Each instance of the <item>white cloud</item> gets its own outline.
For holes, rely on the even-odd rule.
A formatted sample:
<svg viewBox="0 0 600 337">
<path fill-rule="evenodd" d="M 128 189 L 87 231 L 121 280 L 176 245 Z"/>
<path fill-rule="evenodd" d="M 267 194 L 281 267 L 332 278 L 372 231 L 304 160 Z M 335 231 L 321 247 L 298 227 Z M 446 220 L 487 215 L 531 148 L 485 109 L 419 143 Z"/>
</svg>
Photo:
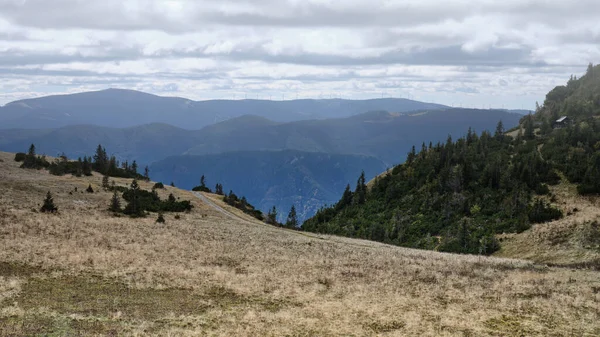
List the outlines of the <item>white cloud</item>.
<svg viewBox="0 0 600 337">
<path fill-rule="evenodd" d="M 193 1 L 189 0 L 111 0 L 95 1 L 73 0 L 0 0 L 0 104 L 16 99 L 44 94 L 121 87 L 198 99 L 242 97 L 246 95 L 300 97 L 330 97 L 363 98 L 387 96 L 409 96 L 447 104 L 484 105 L 531 108 L 555 85 L 565 82 L 571 73 L 581 74 L 589 62 L 600 61 L 600 23 L 597 19 L 600 3 L 594 0 L 560 1 L 533 0 L 477 1 L 411 0 L 407 1 L 367 0 L 334 1 L 320 0 Z"/>
</svg>

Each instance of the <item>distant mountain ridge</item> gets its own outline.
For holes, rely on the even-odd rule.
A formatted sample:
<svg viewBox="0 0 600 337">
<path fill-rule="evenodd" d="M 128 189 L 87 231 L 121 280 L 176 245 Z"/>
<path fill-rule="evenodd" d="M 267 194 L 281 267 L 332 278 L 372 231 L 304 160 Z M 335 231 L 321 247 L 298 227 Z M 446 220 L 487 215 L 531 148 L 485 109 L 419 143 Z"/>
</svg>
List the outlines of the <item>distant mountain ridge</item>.
<svg viewBox="0 0 600 337">
<path fill-rule="evenodd" d="M 105 90 L 65 95 L 58 95 L 15 101 L 0 107 L 0 129 L 23 128 L 31 129 L 42 128 L 56 128 L 72 125 L 89 124 L 108 127 L 128 127 L 153 123 L 165 123 L 190 130 L 197 129 L 225 120 L 245 115 L 254 115 L 278 122 L 286 122 L 315 119 L 342 118 L 374 110 L 384 110 L 396 112 L 442 109 L 447 107 L 443 105 L 421 102 L 399 98 L 390 98 L 363 100 L 325 99 L 306 99 L 279 101 L 246 99 L 242 100 L 217 100 L 197 101 L 176 97 L 163 97 L 132 90 L 109 89 Z"/>
<path fill-rule="evenodd" d="M 86 125 L 76 125 L 53 129 L 32 130 L 28 129 L 13 129 L 0 131 L 0 149 L 14 152 L 25 151 L 31 143 L 35 143 L 39 152 L 55 156 L 62 152 L 74 158 L 92 153 L 100 143 L 121 160 L 137 159 L 141 163 L 149 164 L 173 155 L 202 155 L 241 151 L 270 151 L 291 150 L 338 154 L 355 154 L 375 157 L 389 165 L 401 163 L 413 145 L 419 146 L 423 142 L 444 141 L 449 134 L 455 137 L 463 136 L 465 128 L 472 127 L 475 131 L 492 130 L 499 119 L 509 128 L 517 125 L 521 116 L 500 110 L 446 109 L 414 113 L 390 113 L 383 111 L 374 111 L 345 118 L 301 121 L 285 123 L 275 122 L 259 116 L 241 116 L 194 131 L 182 129 L 168 124 L 156 123 L 126 128 L 114 128 Z"/>
</svg>

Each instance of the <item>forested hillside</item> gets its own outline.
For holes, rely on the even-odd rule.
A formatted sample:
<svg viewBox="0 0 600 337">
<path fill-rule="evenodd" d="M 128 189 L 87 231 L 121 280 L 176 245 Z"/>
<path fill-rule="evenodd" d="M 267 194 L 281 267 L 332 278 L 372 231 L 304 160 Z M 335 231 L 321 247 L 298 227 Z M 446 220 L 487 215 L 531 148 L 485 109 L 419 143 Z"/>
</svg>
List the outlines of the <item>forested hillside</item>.
<svg viewBox="0 0 600 337">
<path fill-rule="evenodd" d="M 600 192 L 600 122 L 597 118 L 600 111 L 599 91 L 600 67 L 589 67 L 587 74 L 579 79 L 572 78 L 566 87 L 557 87 L 548 94 L 543 106 L 535 114 L 523 118 L 521 131 L 514 138 L 505 135 L 501 122 L 493 134 L 486 131 L 479 135 L 470 130 L 459 140 L 448 139 L 445 143 L 422 145 L 420 151 L 411 150 L 405 163 L 397 166 L 386 175 L 380 176 L 370 190 L 365 187 L 363 178 L 359 180 L 353 192 L 348 189 L 336 205 L 323 209 L 302 225 L 304 230 L 364 238 L 405 246 L 465 253 L 491 253 L 500 247 L 494 234 L 505 232 L 518 232 L 528 229 L 532 224 L 562 217 L 563 213 L 551 204 L 553 197 L 549 192 L 548 186 L 559 182 L 562 174 L 570 181 L 578 184 L 578 192 L 582 194 L 596 194 Z M 552 124 L 556 116 L 568 115 L 572 122 L 565 127 L 553 129 Z"/>
</svg>

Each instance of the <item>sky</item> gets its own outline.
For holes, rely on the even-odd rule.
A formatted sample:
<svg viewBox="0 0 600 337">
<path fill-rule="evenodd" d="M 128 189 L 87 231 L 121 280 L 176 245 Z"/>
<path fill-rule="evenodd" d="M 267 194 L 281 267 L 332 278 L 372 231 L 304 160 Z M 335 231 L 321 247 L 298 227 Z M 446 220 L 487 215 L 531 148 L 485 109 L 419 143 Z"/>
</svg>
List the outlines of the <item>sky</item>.
<svg viewBox="0 0 600 337">
<path fill-rule="evenodd" d="M 571 75 L 582 76 L 588 64 L 600 62 L 600 1 L 596 0 L 404 0 L 400 1 L 378 0 L 253 0 L 0 0 L 0 105 L 19 99 L 112 88 L 134 89 L 164 96 L 178 96 L 196 100 L 257 98 L 261 99 L 332 98 L 360 99 L 384 97 L 399 97 L 463 107 L 533 109 L 536 101 L 542 103 L 546 93 L 554 87 L 565 83 Z"/>
</svg>

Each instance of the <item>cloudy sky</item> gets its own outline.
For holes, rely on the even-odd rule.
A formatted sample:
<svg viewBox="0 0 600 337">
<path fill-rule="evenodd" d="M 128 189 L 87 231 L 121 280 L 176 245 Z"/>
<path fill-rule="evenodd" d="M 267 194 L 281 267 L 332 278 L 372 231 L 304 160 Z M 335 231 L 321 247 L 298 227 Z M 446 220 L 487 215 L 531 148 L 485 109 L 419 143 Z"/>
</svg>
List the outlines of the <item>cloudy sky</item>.
<svg viewBox="0 0 600 337">
<path fill-rule="evenodd" d="M 343 0 L 0 0 L 0 105 L 18 99 L 53 94 L 113 88 L 135 89 L 167 96 L 180 96 L 193 99 L 251 98 L 276 99 L 334 97 L 351 98 L 402 97 L 457 106 L 479 107 L 533 108 L 553 86 L 565 83 L 571 74 L 582 75 L 589 62 L 600 63 L 600 0 L 401 0 Z"/>
</svg>

